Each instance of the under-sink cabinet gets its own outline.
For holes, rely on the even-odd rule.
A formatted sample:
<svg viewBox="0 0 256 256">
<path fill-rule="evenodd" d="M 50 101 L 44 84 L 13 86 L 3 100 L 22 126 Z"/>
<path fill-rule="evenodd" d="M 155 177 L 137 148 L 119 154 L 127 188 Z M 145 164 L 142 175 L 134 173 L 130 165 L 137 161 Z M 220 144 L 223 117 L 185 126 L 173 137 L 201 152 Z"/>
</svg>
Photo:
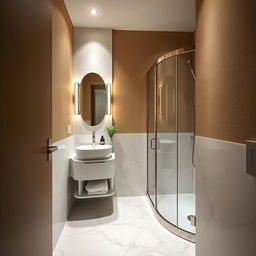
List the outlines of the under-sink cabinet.
<svg viewBox="0 0 256 256">
<path fill-rule="evenodd" d="M 114 196 L 114 187 L 115 165 L 115 153 L 111 153 L 110 157 L 106 159 L 81 160 L 76 157 L 71 158 L 70 174 L 72 178 L 76 181 L 76 188 L 74 193 L 74 197 L 78 199 L 94 198 Z M 104 180 L 105 178 L 107 181 L 108 189 L 107 193 L 101 194 L 88 194 L 85 188 L 86 182 L 92 180 Z"/>
</svg>

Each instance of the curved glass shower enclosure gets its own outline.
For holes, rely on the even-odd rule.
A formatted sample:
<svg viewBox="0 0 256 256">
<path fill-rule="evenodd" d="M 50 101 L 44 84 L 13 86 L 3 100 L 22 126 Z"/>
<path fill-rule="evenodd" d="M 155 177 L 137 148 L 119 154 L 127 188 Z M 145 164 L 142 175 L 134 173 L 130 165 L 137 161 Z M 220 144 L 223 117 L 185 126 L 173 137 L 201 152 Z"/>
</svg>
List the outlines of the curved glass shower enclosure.
<svg viewBox="0 0 256 256">
<path fill-rule="evenodd" d="M 192 224 L 195 219 L 195 176 L 194 161 L 195 115 L 195 85 L 192 66 L 194 59 L 195 50 L 192 48 L 188 49 L 180 49 L 169 53 L 161 57 L 148 72 L 148 89 L 147 152 L 147 192 L 156 213 L 163 225 L 173 232 L 182 237 L 191 241 L 195 240 L 195 226 Z"/>
</svg>

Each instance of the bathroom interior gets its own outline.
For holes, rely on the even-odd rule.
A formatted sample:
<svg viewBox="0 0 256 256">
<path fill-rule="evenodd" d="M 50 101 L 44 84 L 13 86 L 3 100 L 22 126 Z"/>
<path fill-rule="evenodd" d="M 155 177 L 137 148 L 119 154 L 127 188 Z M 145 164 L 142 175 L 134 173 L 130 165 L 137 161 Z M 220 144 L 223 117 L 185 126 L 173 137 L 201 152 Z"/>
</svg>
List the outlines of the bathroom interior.
<svg viewBox="0 0 256 256">
<path fill-rule="evenodd" d="M 3 177 L 1 181 L 1 227 L 3 233 L 1 255 L 76 256 L 239 256 L 256 256 L 256 85 L 255 47 L 256 43 L 256 2 L 252 0 L 243 1 L 221 0 L 132 0 L 128 1 L 112 0 L 14 0 L 15 4 L 11 4 L 4 0 L 2 21 L 4 34 L 2 61 L 3 95 L 1 103 Z"/>
</svg>

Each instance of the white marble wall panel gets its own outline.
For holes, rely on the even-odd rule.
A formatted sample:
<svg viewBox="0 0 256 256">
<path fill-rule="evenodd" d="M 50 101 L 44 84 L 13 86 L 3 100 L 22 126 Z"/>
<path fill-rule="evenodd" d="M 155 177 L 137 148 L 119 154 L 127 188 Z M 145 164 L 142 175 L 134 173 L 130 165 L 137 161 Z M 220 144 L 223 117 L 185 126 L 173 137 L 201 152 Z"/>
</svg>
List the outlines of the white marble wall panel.
<svg viewBox="0 0 256 256">
<path fill-rule="evenodd" d="M 73 152 L 74 147 L 73 142 L 74 144 L 74 138 L 75 137 L 71 136 L 66 138 L 55 143 L 54 142 L 54 146 L 58 146 L 60 148 L 55 152 L 53 153 L 52 164 L 52 200 L 53 206 L 52 204 L 53 224 L 53 248 L 54 248 L 62 231 L 69 214 L 72 207 L 73 201 L 73 197 L 72 180 L 69 176 L 69 160 L 70 156 Z"/>
<path fill-rule="evenodd" d="M 256 178 L 246 174 L 246 158 L 245 145 L 241 144 L 224 141 L 201 137 L 196 137 L 196 194 L 197 236 L 197 241 L 196 246 L 197 256 L 256 256 Z"/>
<path fill-rule="evenodd" d="M 109 137 L 105 130 L 106 127 L 112 125 L 112 115 L 106 115 L 103 121 L 99 125 L 92 127 L 89 126 L 85 123 L 80 115 L 76 115 L 78 116 L 73 116 L 73 120 L 74 138 L 74 145 L 77 146 L 83 144 L 88 144 L 92 143 L 92 132 L 95 131 L 96 140 L 97 144 L 100 140 L 101 135 L 103 135 L 105 139 L 105 143 L 107 144 L 111 144 L 110 138 Z"/>
<path fill-rule="evenodd" d="M 121 133 L 114 135 L 114 148 L 116 155 L 116 173 L 115 182 L 116 196 L 136 196 L 145 195 L 146 191 L 147 176 L 146 161 L 147 154 L 146 133 L 139 133 L 119 134 Z"/>
<path fill-rule="evenodd" d="M 80 82 L 87 73 L 93 72 L 97 73 L 104 79 L 105 83 L 112 83 L 112 29 L 80 28 L 74 28 L 74 45 L 73 68 L 73 77 L 74 81 Z"/>
</svg>

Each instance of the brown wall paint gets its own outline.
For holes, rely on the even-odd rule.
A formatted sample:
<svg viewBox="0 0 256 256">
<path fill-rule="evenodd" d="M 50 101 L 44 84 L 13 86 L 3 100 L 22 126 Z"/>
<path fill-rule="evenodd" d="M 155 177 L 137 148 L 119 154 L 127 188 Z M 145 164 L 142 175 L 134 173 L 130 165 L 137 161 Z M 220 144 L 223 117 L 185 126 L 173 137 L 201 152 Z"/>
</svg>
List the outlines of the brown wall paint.
<svg viewBox="0 0 256 256">
<path fill-rule="evenodd" d="M 146 104 L 147 94 L 146 89 L 147 85 L 146 80 L 148 71 L 158 57 L 169 51 L 193 44 L 193 33 L 185 32 L 163 32 L 141 31 L 128 31 L 114 30 L 113 33 L 113 119 L 114 123 L 118 128 L 118 133 L 142 133 L 146 132 Z"/>
<path fill-rule="evenodd" d="M 1 96 L 0 105 L 1 127 L 1 159 L 0 200 L 1 204 L 0 217 L 1 237 L 0 256 L 52 256 L 52 163 L 47 162 L 46 147 L 47 138 L 51 138 L 52 132 L 52 103 L 51 99 L 52 91 L 52 0 L 11 0 L 1 0 L 1 7 L 1 59 Z"/>
<path fill-rule="evenodd" d="M 231 141 L 244 143 L 246 139 L 251 139 L 256 137 L 256 54 L 255 48 L 256 44 L 256 0 L 241 1 L 224 0 L 198 0 L 197 5 L 196 52 L 197 94 L 197 135 Z"/>
<path fill-rule="evenodd" d="M 53 110 L 52 119 L 52 137 L 54 142 L 58 141 L 67 137 L 67 126 L 72 123 L 73 105 L 73 95 L 72 80 L 73 36 L 73 26 L 67 11 L 63 0 L 53 0 L 52 32 L 52 112 Z"/>
</svg>

